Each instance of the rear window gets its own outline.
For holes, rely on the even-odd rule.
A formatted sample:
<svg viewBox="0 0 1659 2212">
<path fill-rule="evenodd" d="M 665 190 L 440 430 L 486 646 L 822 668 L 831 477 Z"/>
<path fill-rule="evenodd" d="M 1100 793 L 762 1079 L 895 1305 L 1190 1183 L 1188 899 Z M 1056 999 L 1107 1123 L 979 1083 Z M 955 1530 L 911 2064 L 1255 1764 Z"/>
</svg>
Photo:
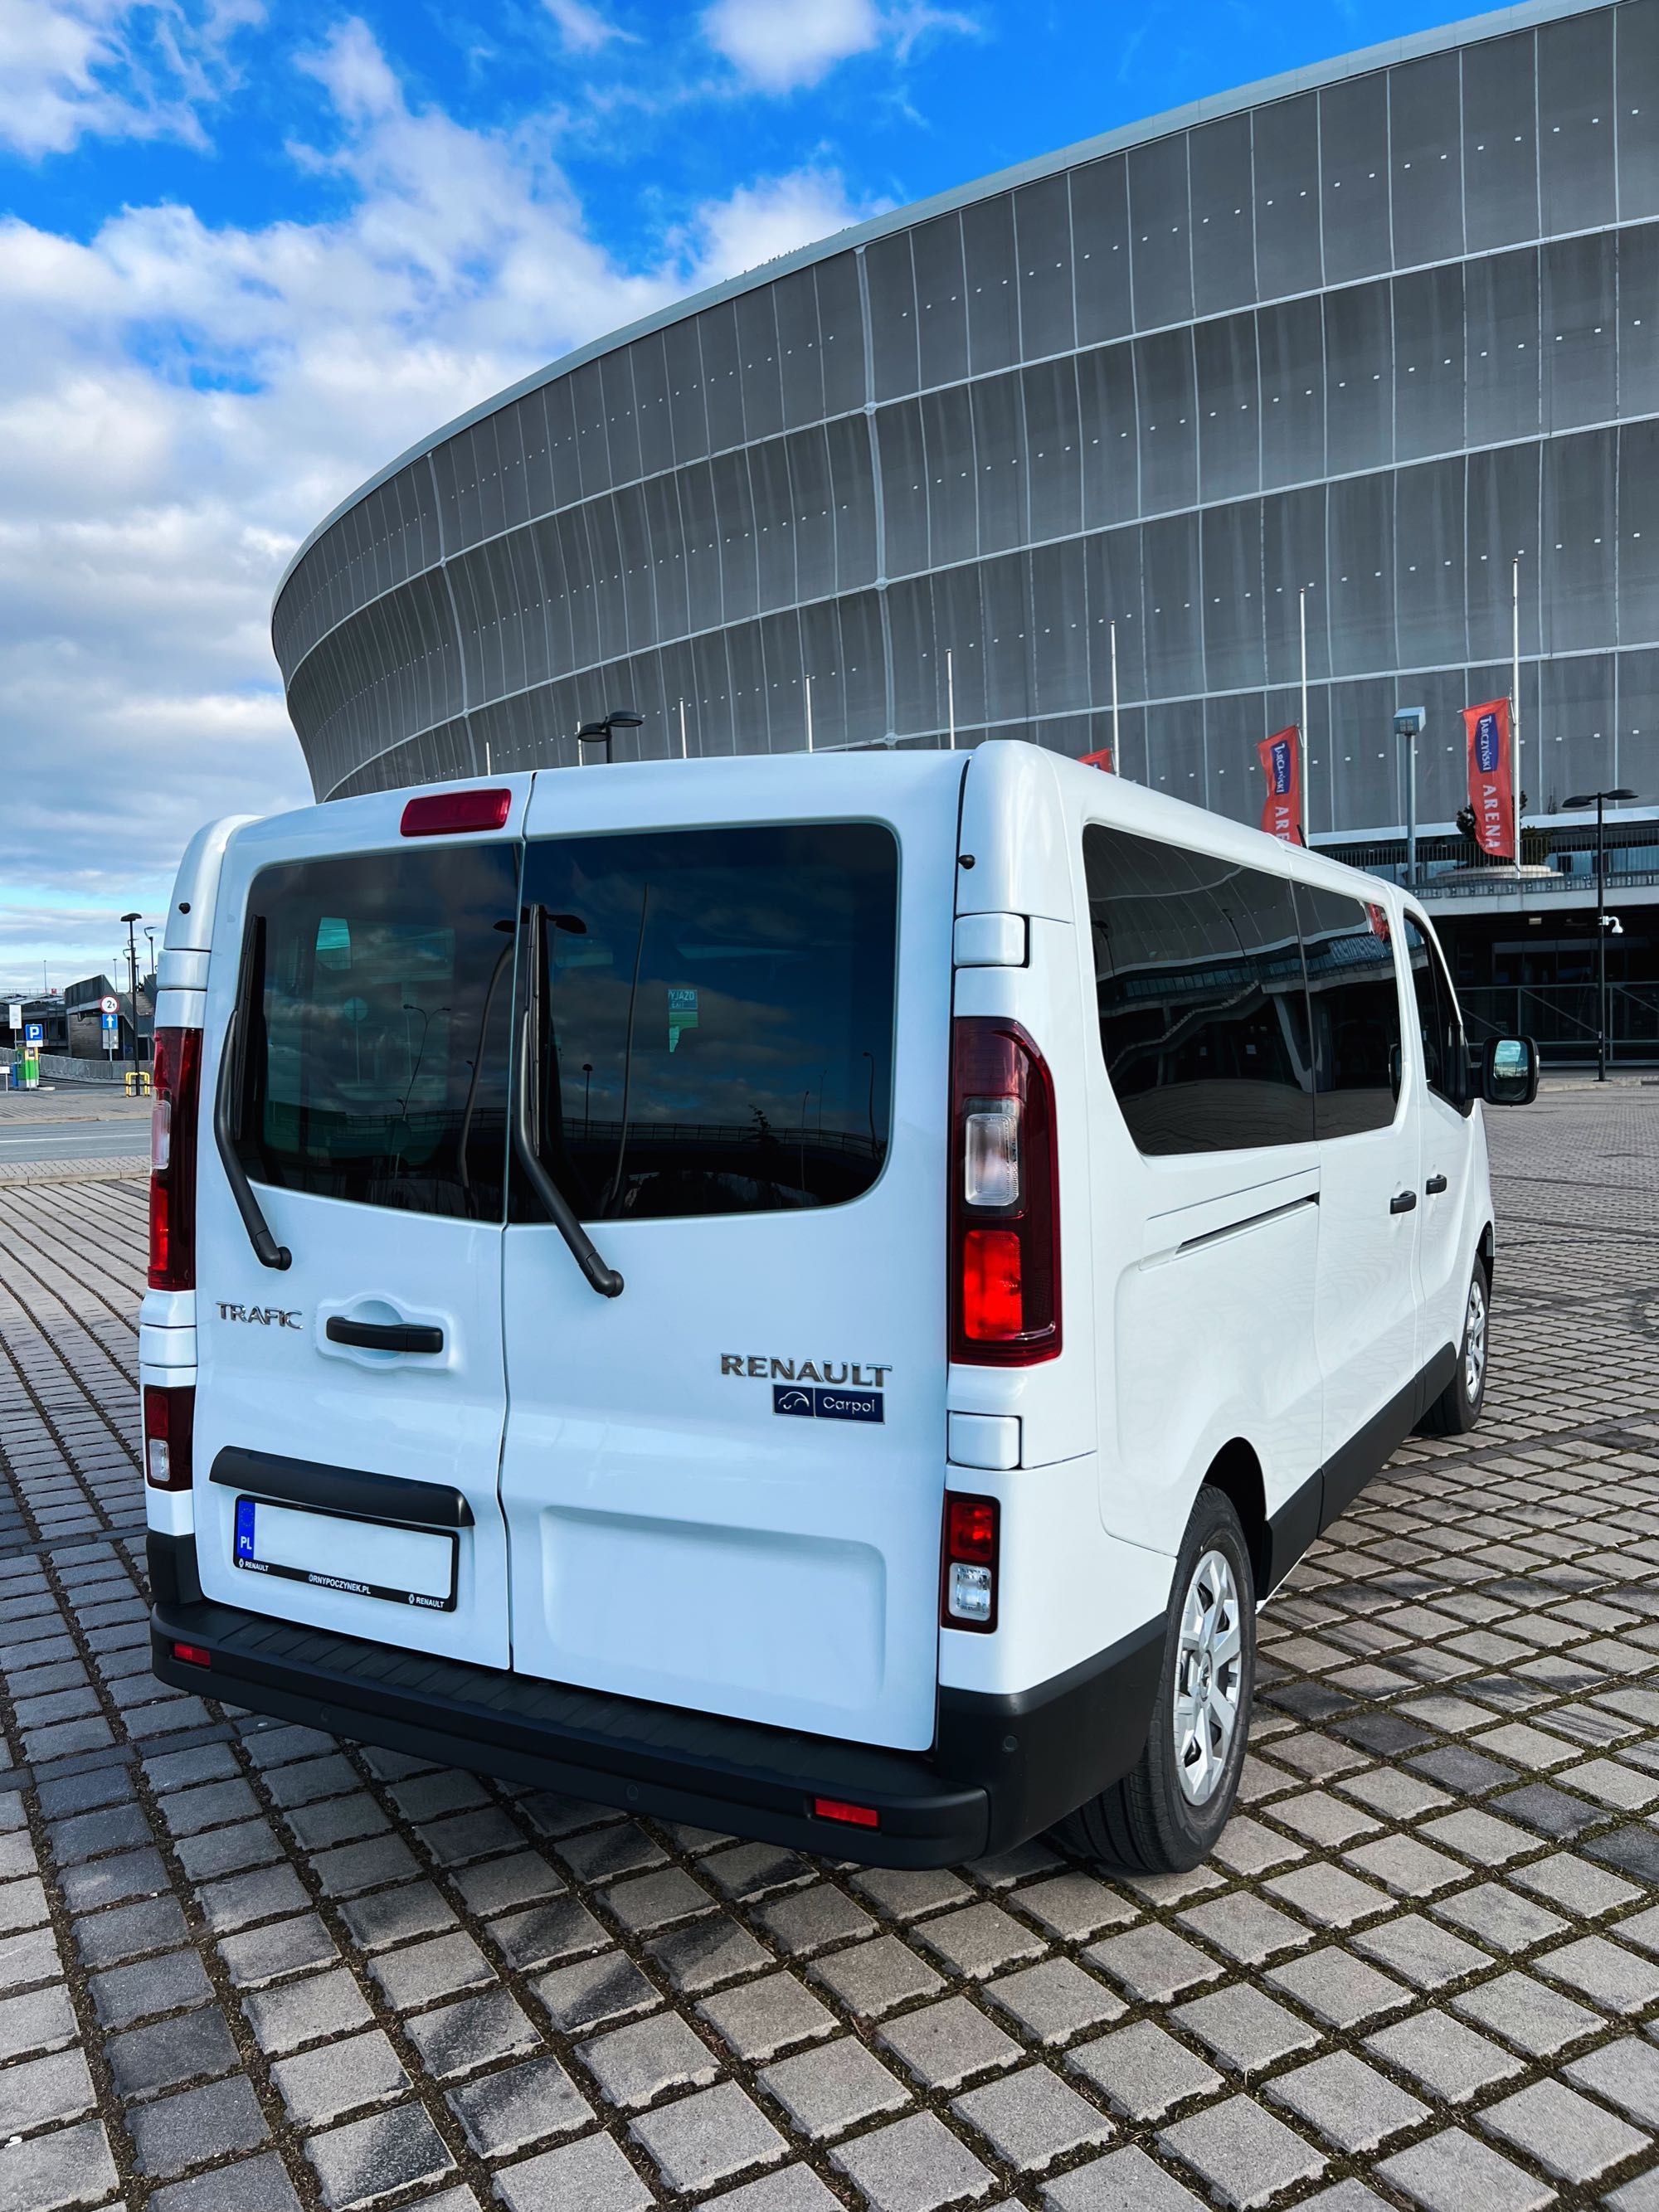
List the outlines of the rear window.
<svg viewBox="0 0 1659 2212">
<path fill-rule="evenodd" d="M 891 832 L 874 824 L 824 823 L 582 836 L 536 843 L 529 849 L 525 898 L 545 910 L 544 1034 L 553 1041 L 542 1072 L 545 1163 L 581 1218 L 661 1218 L 809 1208 L 848 1201 L 868 1189 L 879 1174 L 889 1141 L 896 943 L 897 850 Z"/>
<path fill-rule="evenodd" d="M 263 869 L 250 887 L 241 992 L 240 1151 L 250 1177 L 286 1189 L 421 1212 L 500 1220 L 504 1203 L 506 1091 L 518 884 L 518 847 L 496 845 L 343 856 Z"/>
</svg>

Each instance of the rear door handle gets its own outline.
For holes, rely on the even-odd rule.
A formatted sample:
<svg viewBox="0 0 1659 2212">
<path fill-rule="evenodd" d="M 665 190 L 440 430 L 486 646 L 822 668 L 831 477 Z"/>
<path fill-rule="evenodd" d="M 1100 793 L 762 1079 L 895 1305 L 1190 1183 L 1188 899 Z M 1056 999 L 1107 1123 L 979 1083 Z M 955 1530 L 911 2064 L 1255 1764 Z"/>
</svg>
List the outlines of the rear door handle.
<svg viewBox="0 0 1659 2212">
<path fill-rule="evenodd" d="M 433 1354 L 442 1352 L 445 1335 L 439 1327 L 406 1323 L 376 1323 L 353 1320 L 338 1315 L 329 1317 L 325 1326 L 325 1336 L 330 1341 L 355 1347 L 393 1352 Z"/>
<path fill-rule="evenodd" d="M 1389 1202 L 1390 1215 L 1399 1215 L 1409 1212 L 1416 1208 L 1418 1202 L 1417 1193 L 1409 1189 L 1397 1194 Z"/>
<path fill-rule="evenodd" d="M 1437 1174 L 1429 1178 L 1425 1186 L 1425 1195 L 1437 1195 L 1445 1192 L 1449 1187 L 1448 1177 L 1443 1174 Z"/>
</svg>

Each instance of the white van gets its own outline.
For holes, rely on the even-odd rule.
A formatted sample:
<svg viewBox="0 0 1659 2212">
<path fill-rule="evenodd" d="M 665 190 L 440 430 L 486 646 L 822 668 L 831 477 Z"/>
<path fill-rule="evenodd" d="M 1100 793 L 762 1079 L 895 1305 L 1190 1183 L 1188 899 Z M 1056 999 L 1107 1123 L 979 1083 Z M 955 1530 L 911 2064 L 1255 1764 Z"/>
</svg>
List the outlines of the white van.
<svg viewBox="0 0 1659 2212">
<path fill-rule="evenodd" d="M 863 753 L 589 767 L 368 797 L 201 831 L 180 867 L 161 958 L 151 1267 L 141 1335 L 155 1668 L 163 1680 L 278 1717 L 600 1802 L 872 1863 L 928 1867 L 1002 1850 L 1071 1815 L 1073 1845 L 1131 1869 L 1196 1863 L 1231 1808 L 1251 1712 L 1255 1607 L 1413 1426 L 1467 1430 L 1482 1405 L 1494 1236 L 1486 1146 L 1455 1002 L 1428 920 L 1396 889 L 1024 743 L 988 742 L 972 753 Z M 1485 1096 L 1522 1103 L 1537 1088 L 1536 1048 L 1506 1039 L 1486 1055 Z"/>
</svg>

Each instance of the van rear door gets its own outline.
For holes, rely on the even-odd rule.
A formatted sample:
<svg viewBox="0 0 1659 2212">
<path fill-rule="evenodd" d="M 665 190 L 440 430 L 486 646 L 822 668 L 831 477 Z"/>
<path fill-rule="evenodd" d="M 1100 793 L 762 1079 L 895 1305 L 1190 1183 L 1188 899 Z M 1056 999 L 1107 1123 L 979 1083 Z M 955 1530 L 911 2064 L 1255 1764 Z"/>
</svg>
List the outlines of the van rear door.
<svg viewBox="0 0 1659 2212">
<path fill-rule="evenodd" d="M 539 775 L 529 810 L 524 900 L 530 921 L 518 1013 L 544 1042 L 531 1068 L 541 1161 L 624 1288 L 599 1295 L 526 1183 L 515 1191 L 504 1265 L 508 1413 L 501 1491 L 510 1539 L 514 1667 L 532 1675 L 865 1742 L 921 1749 L 933 1738 L 945 1449 L 945 1161 L 955 836 L 961 763 L 933 754 L 589 769 Z"/>
<path fill-rule="evenodd" d="M 216 921 L 198 1157 L 198 1369 L 193 1484 L 201 1583 L 209 1597 L 269 1615 L 421 1651 L 504 1667 L 509 1661 L 505 1543 L 496 1486 L 506 1401 L 501 1315 L 507 1055 L 526 777 L 513 780 L 498 833 L 403 836 L 404 793 L 331 805 L 242 830 L 227 856 Z M 290 1266 L 261 1264 L 233 1189 L 238 1167 Z M 222 1071 L 230 1170 L 215 1146 L 214 1114 Z"/>
</svg>

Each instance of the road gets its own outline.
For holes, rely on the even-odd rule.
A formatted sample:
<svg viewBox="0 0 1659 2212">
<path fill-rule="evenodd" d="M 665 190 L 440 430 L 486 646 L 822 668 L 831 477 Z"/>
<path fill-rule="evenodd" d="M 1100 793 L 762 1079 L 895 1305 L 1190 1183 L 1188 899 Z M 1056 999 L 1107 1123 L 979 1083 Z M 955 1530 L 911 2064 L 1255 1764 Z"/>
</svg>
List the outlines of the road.
<svg viewBox="0 0 1659 2212">
<path fill-rule="evenodd" d="M 147 1156 L 150 1146 L 148 1116 L 141 1123 L 103 1120 L 73 1125 L 49 1125 L 27 1127 L 0 1127 L 0 1165 L 25 1162 Z"/>
<path fill-rule="evenodd" d="M 1413 1441 L 1309 1554 L 1261 1619 L 1261 1692 L 1241 1808 L 1207 1867 L 1174 1881 L 1104 1880 L 1048 1840 L 948 1872 L 880 1875 L 475 1777 L 164 1689 L 149 1674 L 135 1391 L 145 1186 L 137 1175 L 9 1188 L 0 1234 L 0 2212 L 623 2212 L 718 2203 L 723 2212 L 1203 2212 L 1206 2205 L 1315 2212 L 1659 2212 L 1659 1090 L 1549 1092 L 1530 1110 L 1489 1116 L 1500 1214 L 1488 1414 L 1470 1438 Z"/>
</svg>

